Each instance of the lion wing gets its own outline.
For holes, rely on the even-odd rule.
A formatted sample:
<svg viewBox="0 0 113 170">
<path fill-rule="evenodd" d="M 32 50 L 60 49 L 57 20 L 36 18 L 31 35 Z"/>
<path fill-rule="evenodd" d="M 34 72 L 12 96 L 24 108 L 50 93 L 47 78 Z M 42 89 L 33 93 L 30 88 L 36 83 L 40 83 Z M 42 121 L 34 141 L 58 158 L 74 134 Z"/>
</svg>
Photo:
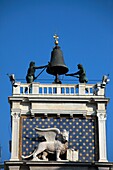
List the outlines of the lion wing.
<svg viewBox="0 0 113 170">
<path fill-rule="evenodd" d="M 43 129 L 36 127 L 35 128 L 35 129 L 39 135 L 44 136 L 47 142 L 53 141 L 51 142 L 55 141 L 56 135 L 59 134 L 60 134 L 60 130 L 57 128 L 49 128 Z"/>
</svg>

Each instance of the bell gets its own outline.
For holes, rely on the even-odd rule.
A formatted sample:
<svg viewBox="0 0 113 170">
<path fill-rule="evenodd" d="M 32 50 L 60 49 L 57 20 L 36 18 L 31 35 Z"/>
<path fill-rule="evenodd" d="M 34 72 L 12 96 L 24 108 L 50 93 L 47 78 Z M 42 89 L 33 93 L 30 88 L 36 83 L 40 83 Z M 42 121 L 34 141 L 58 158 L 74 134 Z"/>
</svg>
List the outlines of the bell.
<svg viewBox="0 0 113 170">
<path fill-rule="evenodd" d="M 51 51 L 51 56 L 50 63 L 49 63 L 47 68 L 46 71 L 47 73 L 55 76 L 64 74 L 68 72 L 68 68 L 65 64 L 64 61 L 63 54 L 59 46 L 57 44 L 53 49 L 52 53 Z"/>
</svg>

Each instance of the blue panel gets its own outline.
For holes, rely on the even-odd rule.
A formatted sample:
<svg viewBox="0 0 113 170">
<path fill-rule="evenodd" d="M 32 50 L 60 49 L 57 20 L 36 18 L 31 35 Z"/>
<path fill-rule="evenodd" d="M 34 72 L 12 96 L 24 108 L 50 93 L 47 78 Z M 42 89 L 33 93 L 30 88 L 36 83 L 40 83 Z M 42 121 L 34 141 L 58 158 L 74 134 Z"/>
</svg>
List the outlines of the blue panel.
<svg viewBox="0 0 113 170">
<path fill-rule="evenodd" d="M 58 128 L 62 131 L 64 129 L 68 130 L 69 132 L 69 148 L 73 148 L 77 150 L 79 150 L 79 161 L 82 162 L 91 162 L 96 160 L 96 156 L 95 154 L 96 150 L 95 145 L 95 130 L 96 122 L 95 118 L 75 118 L 77 117 L 70 119 L 72 118 L 63 118 L 65 117 L 57 118 L 50 117 L 46 118 L 36 117 L 34 118 L 23 118 L 22 129 L 22 154 L 25 155 L 29 155 L 35 148 L 38 144 L 40 138 L 39 137 L 35 130 L 35 128 L 36 126 L 40 128 L 50 128 L 54 127 Z"/>
</svg>

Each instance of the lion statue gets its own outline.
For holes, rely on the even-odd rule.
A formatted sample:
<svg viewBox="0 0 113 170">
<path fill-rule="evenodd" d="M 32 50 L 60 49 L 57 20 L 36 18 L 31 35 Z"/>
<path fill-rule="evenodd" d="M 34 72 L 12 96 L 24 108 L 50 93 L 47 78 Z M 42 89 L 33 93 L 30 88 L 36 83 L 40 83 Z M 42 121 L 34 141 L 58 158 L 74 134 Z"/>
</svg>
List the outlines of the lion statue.
<svg viewBox="0 0 113 170">
<path fill-rule="evenodd" d="M 59 132 L 61 131 L 57 128 L 53 128 L 41 129 L 37 127 L 35 129 L 40 136 L 44 136 L 44 137 L 46 141 L 42 142 L 39 143 L 37 147 L 32 154 L 31 154 L 27 156 L 23 156 L 22 154 L 22 158 L 25 159 L 27 159 L 33 157 L 32 161 L 37 161 L 41 160 L 39 158 L 41 153 L 43 153 L 42 158 L 44 160 L 48 161 L 47 155 L 49 154 L 47 153 L 56 153 L 56 161 L 57 161 L 61 160 L 60 155 L 65 153 L 67 151 L 68 145 L 69 132 L 64 129 L 63 132 Z"/>
</svg>

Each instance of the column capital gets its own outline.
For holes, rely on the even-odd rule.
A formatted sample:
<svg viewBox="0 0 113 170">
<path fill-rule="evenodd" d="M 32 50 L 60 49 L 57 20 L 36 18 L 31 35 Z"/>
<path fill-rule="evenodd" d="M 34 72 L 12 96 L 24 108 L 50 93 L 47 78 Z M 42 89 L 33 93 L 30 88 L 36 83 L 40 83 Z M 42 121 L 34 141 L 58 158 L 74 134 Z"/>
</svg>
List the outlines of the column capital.
<svg viewBox="0 0 113 170">
<path fill-rule="evenodd" d="M 11 116 L 16 119 L 19 118 L 20 118 L 20 112 L 13 112 L 12 111 Z"/>
<path fill-rule="evenodd" d="M 104 110 L 98 110 L 97 112 L 97 116 L 99 120 L 106 120 L 106 111 Z"/>
<path fill-rule="evenodd" d="M 19 109 L 11 109 L 11 116 L 16 119 L 16 118 L 20 118 L 21 113 L 21 109 L 17 108 Z"/>
</svg>

